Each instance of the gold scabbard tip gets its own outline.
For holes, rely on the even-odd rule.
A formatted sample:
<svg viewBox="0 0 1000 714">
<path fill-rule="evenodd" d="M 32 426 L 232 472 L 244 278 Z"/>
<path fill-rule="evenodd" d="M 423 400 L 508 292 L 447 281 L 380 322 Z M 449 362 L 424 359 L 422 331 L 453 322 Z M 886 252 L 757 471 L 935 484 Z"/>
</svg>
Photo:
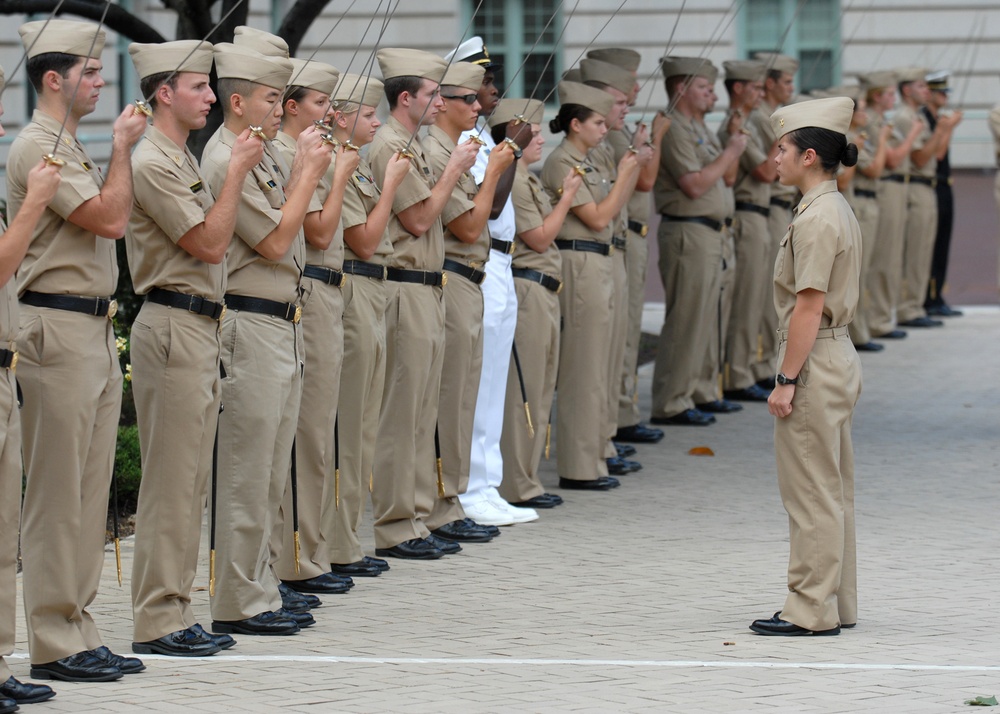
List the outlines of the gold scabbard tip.
<svg viewBox="0 0 1000 714">
<path fill-rule="evenodd" d="M 215 597 L 215 574 L 216 552 L 213 548 L 210 552 L 209 577 L 209 591 L 210 597 Z"/>
<path fill-rule="evenodd" d="M 550 456 L 551 432 L 551 424 L 546 424 L 546 432 L 545 451 L 544 455 L 546 460 L 548 460 Z"/>
<path fill-rule="evenodd" d="M 123 581 L 122 576 L 121 551 L 120 548 L 120 540 L 116 537 L 114 540 L 118 585 L 121 586 Z"/>
<path fill-rule="evenodd" d="M 296 530 L 293 535 L 294 553 L 294 568 L 297 576 L 300 572 L 299 560 L 300 554 L 300 533 Z"/>
<path fill-rule="evenodd" d="M 535 434 L 535 430 L 532 421 L 529 404 L 526 400 L 524 406 L 529 437 L 534 438 Z"/>
</svg>

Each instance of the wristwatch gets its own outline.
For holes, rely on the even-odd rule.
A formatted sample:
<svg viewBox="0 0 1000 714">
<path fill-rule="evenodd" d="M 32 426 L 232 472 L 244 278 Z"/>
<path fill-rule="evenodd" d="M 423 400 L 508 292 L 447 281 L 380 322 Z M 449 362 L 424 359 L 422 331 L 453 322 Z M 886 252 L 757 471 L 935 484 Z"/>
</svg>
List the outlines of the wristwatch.
<svg viewBox="0 0 1000 714">
<path fill-rule="evenodd" d="M 798 381 L 798 378 L 789 378 L 782 373 L 778 373 L 775 380 L 777 384 L 782 385 L 796 385 Z"/>
</svg>

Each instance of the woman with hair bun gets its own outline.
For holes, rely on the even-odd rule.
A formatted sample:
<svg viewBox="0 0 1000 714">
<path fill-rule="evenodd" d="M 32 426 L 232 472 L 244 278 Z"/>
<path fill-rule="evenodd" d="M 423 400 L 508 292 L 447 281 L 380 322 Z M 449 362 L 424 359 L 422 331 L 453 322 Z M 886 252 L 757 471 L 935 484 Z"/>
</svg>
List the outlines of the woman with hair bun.
<svg viewBox="0 0 1000 714">
<path fill-rule="evenodd" d="M 854 465 L 851 431 L 853 411 L 861 390 L 861 365 L 847 328 L 858 308 L 862 238 L 857 219 L 835 183 L 838 165 L 854 166 L 858 158 L 857 147 L 845 140 L 854 109 L 852 99 L 840 97 L 804 102 L 781 108 L 771 116 L 771 124 L 779 140 L 776 161 L 780 183 L 795 186 L 804 194 L 780 246 L 774 270 L 774 300 L 779 327 L 776 387 L 768 399 L 769 412 L 776 417 L 774 437 L 779 490 L 789 518 L 790 544 L 787 597 L 783 609 L 770 618 L 753 621 L 749 629 L 763 635 L 838 635 L 842 627 L 854 627 L 857 619 L 855 531 L 854 527 Z"/>
</svg>

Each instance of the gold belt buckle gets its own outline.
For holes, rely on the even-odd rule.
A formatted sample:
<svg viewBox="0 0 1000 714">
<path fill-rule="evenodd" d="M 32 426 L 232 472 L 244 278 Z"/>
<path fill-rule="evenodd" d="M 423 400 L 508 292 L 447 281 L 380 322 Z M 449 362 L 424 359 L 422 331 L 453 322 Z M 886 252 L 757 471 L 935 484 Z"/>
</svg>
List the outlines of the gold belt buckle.
<svg viewBox="0 0 1000 714">
<path fill-rule="evenodd" d="M 118 311 L 118 305 L 117 300 L 111 299 L 109 303 L 107 314 L 107 318 L 111 321 L 115 317 Z"/>
<path fill-rule="evenodd" d="M 342 288 L 346 285 L 347 279 L 347 274 L 341 271 L 340 279 L 337 285 L 338 288 Z"/>
<path fill-rule="evenodd" d="M 511 255 L 513 255 L 515 247 L 515 244 L 513 240 L 509 242 L 509 245 L 507 249 L 506 254 Z"/>
<path fill-rule="evenodd" d="M 222 309 L 219 316 L 218 321 L 220 323 L 222 322 L 226 314 L 227 310 L 227 307 L 224 302 L 222 305 Z"/>
<path fill-rule="evenodd" d="M 643 225 L 642 229 L 640 233 L 640 236 L 644 238 L 647 236 L 648 232 L 648 225 Z"/>
<path fill-rule="evenodd" d="M 16 367 L 18 363 L 19 357 L 19 353 L 16 351 L 14 351 L 9 368 L 8 368 L 11 373 L 13 373 L 16 371 Z"/>
<path fill-rule="evenodd" d="M 615 251 L 615 247 L 613 244 L 609 244 L 609 248 L 608 255 L 609 257 L 614 255 Z"/>
<path fill-rule="evenodd" d="M 447 284 L 448 278 L 447 273 L 442 271 L 441 276 L 441 286 L 443 287 Z"/>
<path fill-rule="evenodd" d="M 300 322 L 302 314 L 302 309 L 300 305 L 295 305 L 295 310 L 294 315 L 292 320 L 293 324 L 297 324 Z"/>
<path fill-rule="evenodd" d="M 560 280 L 557 288 L 555 292 L 558 296 L 563 291 L 564 285 L 563 281 Z"/>
</svg>

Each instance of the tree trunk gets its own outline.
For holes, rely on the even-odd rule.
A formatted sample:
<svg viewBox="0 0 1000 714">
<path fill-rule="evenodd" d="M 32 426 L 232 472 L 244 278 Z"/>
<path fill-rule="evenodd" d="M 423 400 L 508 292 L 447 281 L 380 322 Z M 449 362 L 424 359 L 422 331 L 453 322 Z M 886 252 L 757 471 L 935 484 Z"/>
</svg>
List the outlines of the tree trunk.
<svg viewBox="0 0 1000 714">
<path fill-rule="evenodd" d="M 110 4 L 104 22 L 107 27 L 119 34 L 135 42 L 150 43 L 164 42 L 165 38 L 153 28 L 129 12 L 114 4 Z M 57 5 L 59 0 L 0 0 L 0 15 L 43 13 L 49 15 Z M 58 15 L 74 15 L 97 22 L 105 12 L 105 2 L 87 2 L 83 0 L 64 0 Z"/>
</svg>

